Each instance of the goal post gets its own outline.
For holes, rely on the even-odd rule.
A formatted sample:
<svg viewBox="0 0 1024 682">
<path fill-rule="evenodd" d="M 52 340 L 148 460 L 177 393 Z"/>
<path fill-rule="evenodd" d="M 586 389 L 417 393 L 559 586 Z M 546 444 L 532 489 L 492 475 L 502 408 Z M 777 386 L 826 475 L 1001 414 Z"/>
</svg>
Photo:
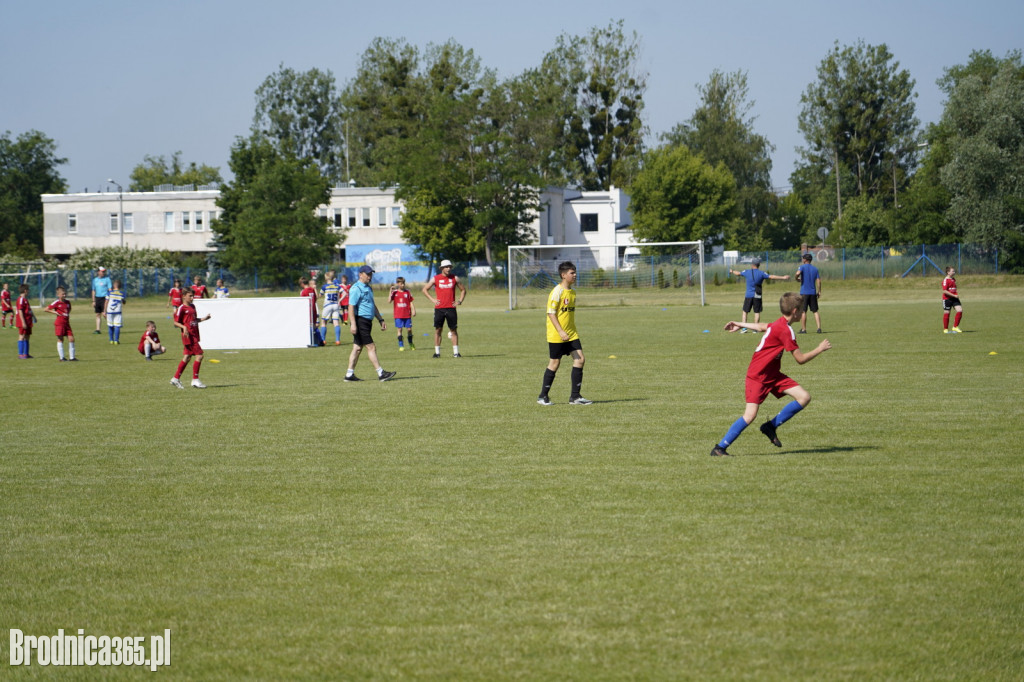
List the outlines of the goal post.
<svg viewBox="0 0 1024 682">
<path fill-rule="evenodd" d="M 705 304 L 703 241 L 623 244 L 589 244 L 508 246 L 508 263 L 509 309 L 544 307 L 549 292 L 560 280 L 557 266 L 564 261 L 572 261 L 577 267 L 577 289 L 587 290 L 588 305 L 612 305 L 658 303 Z"/>
</svg>

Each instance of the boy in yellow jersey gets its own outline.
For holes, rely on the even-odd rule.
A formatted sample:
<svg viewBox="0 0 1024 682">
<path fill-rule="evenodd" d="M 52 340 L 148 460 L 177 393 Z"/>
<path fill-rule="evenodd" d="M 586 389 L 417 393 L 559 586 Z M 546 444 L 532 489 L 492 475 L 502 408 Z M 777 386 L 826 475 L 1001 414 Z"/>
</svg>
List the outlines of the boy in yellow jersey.
<svg viewBox="0 0 1024 682">
<path fill-rule="evenodd" d="M 549 362 L 544 374 L 542 390 L 537 402 L 542 405 L 552 405 L 548 394 L 560 364 L 561 357 L 568 355 L 572 357 L 571 392 L 569 403 L 575 405 L 588 405 L 593 403 L 580 395 L 585 360 L 580 339 L 575 326 L 576 293 L 572 288 L 577 278 L 576 266 L 572 262 L 566 261 L 559 265 L 560 284 L 556 285 L 549 294 L 547 306 L 547 339 L 549 347 Z"/>
</svg>

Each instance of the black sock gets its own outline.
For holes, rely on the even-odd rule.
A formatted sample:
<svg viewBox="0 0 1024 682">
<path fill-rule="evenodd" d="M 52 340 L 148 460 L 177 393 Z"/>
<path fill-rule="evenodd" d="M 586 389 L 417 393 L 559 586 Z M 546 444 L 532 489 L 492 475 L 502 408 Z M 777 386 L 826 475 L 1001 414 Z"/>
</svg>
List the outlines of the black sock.
<svg viewBox="0 0 1024 682">
<path fill-rule="evenodd" d="M 407 335 L 408 341 L 410 345 L 413 343 L 413 336 L 412 332 L 409 332 Z"/>
<path fill-rule="evenodd" d="M 540 397 L 544 397 L 548 395 L 549 390 L 553 382 L 556 375 L 556 372 L 546 368 L 544 376 Z"/>
<path fill-rule="evenodd" d="M 583 367 L 573 367 L 571 374 L 571 394 L 570 399 L 579 398 L 580 394 L 583 375 Z"/>
</svg>

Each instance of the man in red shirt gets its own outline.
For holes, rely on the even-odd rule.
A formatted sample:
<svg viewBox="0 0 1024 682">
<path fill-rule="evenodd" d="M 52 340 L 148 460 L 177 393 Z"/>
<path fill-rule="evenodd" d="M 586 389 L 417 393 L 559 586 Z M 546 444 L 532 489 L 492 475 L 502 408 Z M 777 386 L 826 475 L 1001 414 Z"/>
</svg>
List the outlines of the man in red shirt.
<svg viewBox="0 0 1024 682">
<path fill-rule="evenodd" d="M 826 338 L 813 350 L 807 353 L 800 351 L 791 324 L 801 318 L 802 296 L 788 291 L 780 299 L 781 318 L 771 323 L 745 323 L 730 321 L 724 327 L 725 331 L 734 332 L 744 328 L 765 333 L 755 350 L 747 371 L 745 392 L 746 406 L 743 416 L 736 420 L 723 438 L 711 451 L 711 456 L 728 456 L 727 448 L 756 417 L 760 406 L 770 393 L 779 399 L 782 395 L 788 395 L 795 400 L 786 404 L 776 416 L 762 424 L 760 431 L 777 447 L 783 447 L 776 433 L 777 428 L 805 407 L 811 400 L 809 392 L 780 371 L 783 352 L 790 352 L 797 363 L 803 365 L 832 346 Z"/>
<path fill-rule="evenodd" d="M 66 289 L 62 286 L 58 286 L 56 290 L 58 298 L 47 306 L 46 310 L 55 315 L 55 334 L 58 340 L 57 346 L 59 361 L 65 362 L 64 345 L 64 338 L 67 337 L 68 343 L 69 361 L 76 361 L 75 350 L 75 341 L 70 321 L 71 302 L 66 299 Z"/>
<path fill-rule="evenodd" d="M 435 305 L 434 320 L 434 330 L 435 351 L 432 358 L 440 358 L 441 333 L 444 323 L 448 323 L 449 333 L 453 346 L 453 357 L 461 357 L 459 352 L 458 323 L 456 306 L 461 305 L 466 297 L 466 289 L 457 276 L 452 275 L 453 264 L 450 260 L 444 259 L 440 265 L 440 271 L 422 290 L 425 296 Z M 456 287 L 461 291 L 458 301 L 454 300 Z M 430 293 L 430 288 L 436 288 L 436 299 Z"/>
<path fill-rule="evenodd" d="M 944 314 L 943 317 L 944 333 L 961 333 L 959 326 L 962 316 L 962 306 L 959 298 L 955 276 L 956 270 L 951 266 L 946 268 L 946 275 L 942 284 L 942 293 Z M 949 328 L 950 310 L 955 310 L 956 313 L 952 329 Z"/>
<path fill-rule="evenodd" d="M 201 363 L 203 359 L 203 351 L 200 345 L 199 323 L 210 319 L 211 315 L 207 314 L 204 318 L 198 318 L 196 309 L 193 304 L 194 292 L 190 289 L 185 289 L 183 293 L 183 302 L 175 314 L 173 321 L 174 326 L 182 330 L 183 358 L 179 364 L 176 372 L 170 383 L 177 388 L 184 389 L 179 379 L 186 367 L 190 358 L 193 360 L 193 378 L 191 384 L 192 388 L 207 388 L 198 378 Z"/>
</svg>

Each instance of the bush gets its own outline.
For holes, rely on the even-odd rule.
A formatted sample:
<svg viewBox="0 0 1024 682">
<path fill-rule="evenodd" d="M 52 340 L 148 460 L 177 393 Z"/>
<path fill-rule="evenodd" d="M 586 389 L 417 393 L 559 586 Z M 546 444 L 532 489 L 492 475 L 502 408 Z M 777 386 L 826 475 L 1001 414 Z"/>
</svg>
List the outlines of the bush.
<svg viewBox="0 0 1024 682">
<path fill-rule="evenodd" d="M 68 258 L 66 264 L 69 269 L 88 270 L 94 270 L 102 265 L 110 270 L 128 268 L 165 268 L 177 265 L 175 257 L 166 251 L 148 248 L 142 249 L 135 249 L 127 247 L 102 247 L 82 249 Z M 201 258 L 200 262 L 205 268 L 205 260 Z"/>
</svg>

